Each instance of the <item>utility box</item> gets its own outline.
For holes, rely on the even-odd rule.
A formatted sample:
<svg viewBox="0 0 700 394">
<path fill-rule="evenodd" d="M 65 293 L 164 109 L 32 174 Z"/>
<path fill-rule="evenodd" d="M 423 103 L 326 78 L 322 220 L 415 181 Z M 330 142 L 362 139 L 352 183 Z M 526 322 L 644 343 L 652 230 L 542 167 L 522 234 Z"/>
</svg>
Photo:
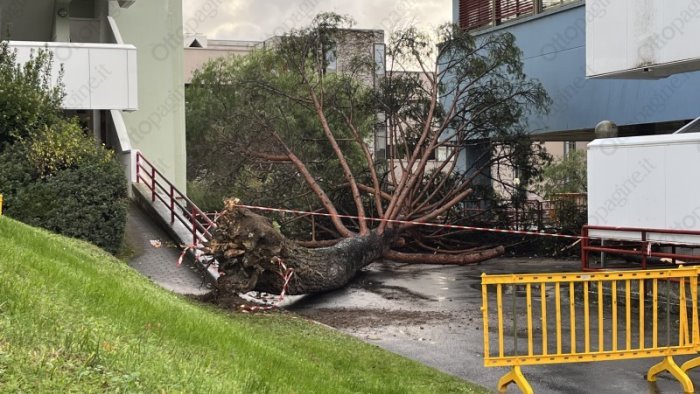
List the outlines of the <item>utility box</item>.
<svg viewBox="0 0 700 394">
<path fill-rule="evenodd" d="M 590 78 L 662 78 L 675 73 L 700 70 L 700 46 L 695 41 L 700 35 L 700 2 L 692 0 L 586 0 L 586 76 Z"/>
<path fill-rule="evenodd" d="M 695 231 L 700 231 L 700 133 L 677 134 L 601 139 L 595 140 L 588 145 L 587 163 L 588 169 L 588 225 L 596 226 Z M 700 245 L 700 235 L 651 233 L 646 234 L 648 241 Z M 589 235 L 593 237 L 641 241 L 641 231 L 608 231 L 601 229 L 591 229 Z"/>
</svg>

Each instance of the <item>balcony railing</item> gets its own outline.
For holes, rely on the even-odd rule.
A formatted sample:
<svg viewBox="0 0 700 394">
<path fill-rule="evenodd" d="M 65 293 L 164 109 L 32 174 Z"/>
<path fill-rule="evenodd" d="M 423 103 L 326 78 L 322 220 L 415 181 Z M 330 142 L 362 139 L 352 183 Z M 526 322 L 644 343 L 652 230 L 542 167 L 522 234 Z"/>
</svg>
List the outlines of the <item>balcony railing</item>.
<svg viewBox="0 0 700 394">
<path fill-rule="evenodd" d="M 63 80 L 66 96 L 63 103 L 63 109 L 84 110 L 123 110 L 132 111 L 138 109 L 137 63 L 136 48 L 132 45 L 85 43 L 10 41 L 10 47 L 17 50 L 18 62 L 25 62 L 30 58 L 31 54 L 43 49 L 52 52 L 54 61 L 54 84 L 57 79 L 61 65 L 63 69 Z"/>
</svg>

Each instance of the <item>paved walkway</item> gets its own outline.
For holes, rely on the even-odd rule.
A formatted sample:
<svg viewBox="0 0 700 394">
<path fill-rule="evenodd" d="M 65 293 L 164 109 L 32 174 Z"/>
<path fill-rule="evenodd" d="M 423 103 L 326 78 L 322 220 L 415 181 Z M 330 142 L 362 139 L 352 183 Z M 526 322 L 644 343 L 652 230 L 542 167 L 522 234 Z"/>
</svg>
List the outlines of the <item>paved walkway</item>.
<svg viewBox="0 0 700 394">
<path fill-rule="evenodd" d="M 180 251 L 171 240 L 167 233 L 155 224 L 142 209 L 132 202 L 128 209 L 128 217 L 126 233 L 128 243 L 134 250 L 135 256 L 130 259 L 129 265 L 150 279 L 164 288 L 179 294 L 202 294 L 210 291 L 210 285 L 203 274 L 195 264 L 191 256 L 187 255 L 182 265 L 178 268 L 177 261 L 180 255 Z M 163 245 L 158 249 L 151 244 L 152 240 L 160 241 Z"/>
</svg>

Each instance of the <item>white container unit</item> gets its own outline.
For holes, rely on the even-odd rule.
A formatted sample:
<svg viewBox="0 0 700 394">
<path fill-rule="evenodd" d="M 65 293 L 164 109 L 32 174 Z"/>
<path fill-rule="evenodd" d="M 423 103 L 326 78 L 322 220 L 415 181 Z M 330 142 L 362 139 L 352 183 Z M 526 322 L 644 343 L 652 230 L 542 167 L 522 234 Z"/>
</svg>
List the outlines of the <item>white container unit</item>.
<svg viewBox="0 0 700 394">
<path fill-rule="evenodd" d="M 603 139 L 595 140 L 588 145 L 588 225 L 595 226 L 644 228 L 700 231 L 700 133 L 677 134 Z M 675 234 L 648 233 L 648 241 L 684 243 L 700 246 L 700 236 Z M 635 231 L 624 232 L 591 229 L 590 236 L 612 239 L 641 240 L 641 232 Z"/>
<path fill-rule="evenodd" d="M 697 39 L 700 35 L 700 1 L 696 0 L 586 0 L 586 75 L 590 78 L 662 78 L 675 73 L 700 70 L 700 47 L 697 43 Z"/>
</svg>

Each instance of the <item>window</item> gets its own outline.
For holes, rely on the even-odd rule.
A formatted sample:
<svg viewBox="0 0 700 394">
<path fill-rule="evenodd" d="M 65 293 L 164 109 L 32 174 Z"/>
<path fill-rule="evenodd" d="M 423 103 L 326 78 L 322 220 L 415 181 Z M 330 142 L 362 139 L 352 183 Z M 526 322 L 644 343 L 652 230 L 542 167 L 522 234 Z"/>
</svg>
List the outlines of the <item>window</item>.
<svg viewBox="0 0 700 394">
<path fill-rule="evenodd" d="M 542 4 L 542 5 L 541 9 L 546 10 L 555 7 L 561 6 L 575 1 L 577 0 L 540 0 Z"/>
<path fill-rule="evenodd" d="M 335 43 L 332 43 L 325 53 L 325 72 L 337 72 L 337 48 Z"/>
<path fill-rule="evenodd" d="M 462 29 L 469 30 L 485 27 L 498 25 L 520 17 L 530 15 L 569 3 L 575 2 L 579 0 L 460 0 L 459 7 L 459 24 Z"/>
<path fill-rule="evenodd" d="M 564 157 L 568 157 L 570 154 L 576 150 L 576 141 L 567 141 L 565 142 L 564 143 Z"/>
</svg>

